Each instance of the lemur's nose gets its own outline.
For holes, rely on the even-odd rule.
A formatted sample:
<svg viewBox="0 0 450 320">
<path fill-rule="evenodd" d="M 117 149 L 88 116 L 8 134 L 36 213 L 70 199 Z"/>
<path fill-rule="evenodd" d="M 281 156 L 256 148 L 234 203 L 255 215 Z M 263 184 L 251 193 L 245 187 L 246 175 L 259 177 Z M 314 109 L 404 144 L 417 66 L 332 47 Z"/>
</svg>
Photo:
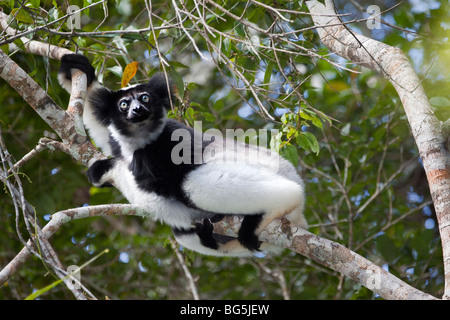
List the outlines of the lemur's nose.
<svg viewBox="0 0 450 320">
<path fill-rule="evenodd" d="M 142 107 L 139 105 L 135 106 L 134 106 L 131 111 L 133 115 L 140 115 L 142 110 Z"/>
</svg>

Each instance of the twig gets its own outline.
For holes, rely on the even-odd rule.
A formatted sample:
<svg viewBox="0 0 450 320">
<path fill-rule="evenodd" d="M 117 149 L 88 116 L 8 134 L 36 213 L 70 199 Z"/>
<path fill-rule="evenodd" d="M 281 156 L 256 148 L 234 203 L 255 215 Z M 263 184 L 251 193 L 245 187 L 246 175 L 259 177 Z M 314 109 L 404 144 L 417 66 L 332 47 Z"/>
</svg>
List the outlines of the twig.
<svg viewBox="0 0 450 320">
<path fill-rule="evenodd" d="M 185 262 L 183 255 L 179 252 L 178 245 L 175 240 L 171 240 L 170 242 L 172 248 L 175 253 L 183 271 L 188 281 L 190 289 L 192 293 L 194 300 L 199 300 L 199 297 L 197 288 L 195 284 L 195 281 L 190 271 Z"/>
<path fill-rule="evenodd" d="M 25 245 L 23 250 L 28 255 L 33 254 L 44 261 L 46 267 L 50 266 L 58 277 L 64 281 L 77 299 L 86 299 L 81 290 L 69 286 L 71 278 L 68 279 L 61 263 L 55 251 L 48 241 L 42 237 L 42 232 L 35 216 L 34 208 L 26 201 L 21 183 L 17 171 L 13 170 L 11 158 L 8 153 L 0 131 L 0 156 L 3 166 L 3 171 L 0 171 L 0 179 L 5 184 L 9 191 L 15 208 L 16 216 L 16 227 L 19 238 Z M 20 215 L 20 211 L 22 211 L 23 219 L 31 239 L 26 243 L 22 236 L 19 227 Z M 8 270 L 17 270 L 17 266 L 8 264 Z M 16 186 L 10 181 L 9 176 L 13 176 Z M 11 169 L 6 169 L 6 163 Z M 6 172 L 11 172 L 7 177 Z M 85 292 L 89 292 L 86 288 Z"/>
<path fill-rule="evenodd" d="M 60 150 L 66 153 L 69 153 L 69 151 L 66 146 L 66 145 L 61 142 L 53 140 L 46 138 L 41 138 L 35 148 L 33 149 L 18 161 L 8 170 L 8 174 L 13 174 L 11 173 L 15 172 L 27 162 L 36 156 L 37 154 L 45 149 L 49 149 L 51 151 L 56 150 Z"/>
<path fill-rule="evenodd" d="M 271 269 L 266 266 L 262 263 L 258 263 L 257 265 L 265 272 L 275 279 L 277 281 L 280 286 L 282 294 L 284 300 L 290 300 L 290 296 L 286 281 L 286 279 L 284 276 L 283 272 L 278 267 L 274 270 Z"/>
<path fill-rule="evenodd" d="M 4 45 L 10 43 L 19 38 L 28 39 L 23 37 L 27 36 L 26 35 L 35 33 L 40 30 L 46 29 L 50 26 L 66 19 L 71 16 L 75 14 L 81 13 L 83 11 L 101 3 L 105 2 L 107 0 L 101 0 L 101 1 L 91 4 L 76 11 L 69 13 L 64 16 L 46 24 L 23 32 L 19 32 L 14 29 L 8 27 L 10 26 L 6 23 L 8 16 L 4 13 L 0 11 L 0 19 L 2 24 L 2 28 L 11 36 L 6 40 L 0 42 L 0 45 Z"/>
</svg>

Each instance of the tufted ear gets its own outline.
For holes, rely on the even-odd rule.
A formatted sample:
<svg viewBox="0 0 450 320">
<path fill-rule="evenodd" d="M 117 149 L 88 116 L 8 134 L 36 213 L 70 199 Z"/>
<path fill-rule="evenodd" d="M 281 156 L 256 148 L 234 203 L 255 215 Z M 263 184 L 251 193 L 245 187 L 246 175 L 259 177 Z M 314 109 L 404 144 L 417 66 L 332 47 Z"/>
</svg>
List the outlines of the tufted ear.
<svg viewBox="0 0 450 320">
<path fill-rule="evenodd" d="M 169 104 L 169 96 L 173 98 L 174 91 L 174 87 L 173 82 L 169 77 L 169 84 L 168 86 L 166 78 L 164 74 L 165 73 L 157 73 L 151 77 L 148 83 L 148 85 L 151 89 L 153 93 L 161 99 L 165 101 Z"/>
</svg>

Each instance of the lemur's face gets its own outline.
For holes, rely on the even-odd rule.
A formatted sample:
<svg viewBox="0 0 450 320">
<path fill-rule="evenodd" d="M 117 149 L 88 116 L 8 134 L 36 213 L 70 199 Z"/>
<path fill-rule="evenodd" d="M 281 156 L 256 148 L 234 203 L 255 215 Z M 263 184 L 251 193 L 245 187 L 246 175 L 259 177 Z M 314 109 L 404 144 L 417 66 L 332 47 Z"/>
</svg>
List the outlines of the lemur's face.
<svg viewBox="0 0 450 320">
<path fill-rule="evenodd" d="M 141 122 L 147 120 L 151 116 L 152 112 L 152 100 L 150 95 L 148 92 L 139 90 L 129 90 L 117 103 L 117 107 L 119 111 L 127 122 L 136 123 Z"/>
<path fill-rule="evenodd" d="M 164 96 L 162 96 L 151 83 L 139 85 L 129 88 L 116 91 L 114 104 L 116 109 L 112 116 L 112 122 L 119 132 L 125 136 L 138 138 L 159 129 L 164 122 L 166 115 Z"/>
</svg>

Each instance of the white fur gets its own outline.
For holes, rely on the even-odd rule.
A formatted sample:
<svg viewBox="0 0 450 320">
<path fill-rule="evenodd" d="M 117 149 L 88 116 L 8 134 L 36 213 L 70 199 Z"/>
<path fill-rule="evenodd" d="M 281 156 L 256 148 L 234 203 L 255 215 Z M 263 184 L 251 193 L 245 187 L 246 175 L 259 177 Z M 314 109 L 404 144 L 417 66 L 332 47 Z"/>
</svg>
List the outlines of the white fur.
<svg viewBox="0 0 450 320">
<path fill-rule="evenodd" d="M 179 244 L 189 249 L 193 250 L 202 254 L 214 256 L 223 256 L 227 254 L 221 251 L 206 247 L 201 244 L 199 237 L 195 234 L 184 234 L 182 235 L 176 235 L 175 238 Z M 237 256 L 248 256 L 250 251 L 246 250 L 245 252 L 233 252 Z"/>
<path fill-rule="evenodd" d="M 226 256 L 241 257 L 245 257 L 254 255 L 254 253 L 245 248 L 241 246 L 235 247 L 230 252 L 226 252 L 220 249 L 218 250 L 206 247 L 201 243 L 199 237 L 195 234 L 185 234 L 181 235 L 174 236 L 178 243 L 187 248 L 193 250 L 202 254 L 213 256 Z"/>
<path fill-rule="evenodd" d="M 154 218 L 177 228 L 189 228 L 192 226 L 192 222 L 197 213 L 192 209 L 187 207 L 181 203 L 172 199 L 168 199 L 158 195 L 153 192 L 149 193 L 140 189 L 135 180 L 134 176 L 127 166 L 129 166 L 128 161 L 116 159 L 116 162 L 113 168 L 103 175 L 101 181 L 99 181 L 97 185 L 99 186 L 107 182 L 113 182 L 118 190 L 125 196 L 130 203 L 147 207 Z"/>
<path fill-rule="evenodd" d="M 232 240 L 225 244 L 219 244 L 218 250 L 206 247 L 201 243 L 199 237 L 195 234 L 183 234 L 181 235 L 176 235 L 175 238 L 179 244 L 189 249 L 206 255 L 224 257 L 226 256 L 231 257 L 246 257 L 255 256 L 257 253 L 249 250 L 241 245 L 237 240 Z M 279 254 L 283 249 L 279 247 L 274 246 L 264 242 L 260 245 L 260 250 L 268 253 Z"/>
<path fill-rule="evenodd" d="M 147 132 L 146 134 L 142 134 L 142 130 L 139 130 L 139 128 L 136 128 L 136 133 L 133 137 L 129 137 L 121 134 L 119 130 L 112 124 L 107 127 L 112 136 L 119 144 L 121 148 L 121 152 L 124 158 L 129 162 L 131 162 L 134 152 L 139 149 L 144 148 L 148 144 L 155 140 L 160 134 L 163 130 L 165 125 L 165 118 L 161 125 L 155 130 L 151 132 Z M 141 125 L 144 126 L 148 125 L 147 121 L 144 121 Z"/>
<path fill-rule="evenodd" d="M 132 173 L 128 168 L 128 163 L 124 160 L 116 160 L 115 166 L 103 176 L 97 185 L 101 185 L 107 182 L 114 181 L 116 187 L 127 199 L 131 203 L 138 205 L 146 206 L 150 211 L 153 218 L 168 224 L 173 227 L 188 229 L 192 227 L 192 223 L 198 214 L 195 210 L 191 209 L 176 201 L 159 196 L 156 194 L 143 191 L 137 186 L 135 179 Z M 206 255 L 219 256 L 245 257 L 255 255 L 255 252 L 250 251 L 242 246 L 237 240 L 233 240 L 225 244 L 219 244 L 219 249 L 217 250 L 206 247 L 201 243 L 199 237 L 195 234 L 183 234 L 176 236 L 176 240 L 183 246 L 187 248 Z M 261 250 L 274 253 L 279 253 L 281 249 L 263 242 L 261 246 Z"/>
<path fill-rule="evenodd" d="M 67 79 L 66 78 L 64 73 L 58 73 L 57 77 L 60 84 L 70 95 L 71 91 L 72 85 L 71 83 L 71 80 Z"/>
<path fill-rule="evenodd" d="M 108 126 L 109 133 L 110 132 L 112 137 L 118 142 L 121 149 L 122 156 L 128 161 L 126 162 L 131 162 L 133 155 L 135 150 L 142 148 L 147 144 L 147 136 L 142 135 L 139 137 L 129 137 L 122 135 L 116 127 L 112 124 Z"/>
<path fill-rule="evenodd" d="M 190 172 L 187 176 L 182 187 L 190 199 L 200 209 L 219 213 L 238 214 L 250 214 L 265 213 L 257 233 L 261 232 L 273 219 L 284 216 L 296 225 L 306 229 L 307 223 L 303 215 L 304 199 L 304 187 L 302 181 L 287 162 L 274 165 L 273 161 L 275 157 L 271 153 L 266 157 L 260 157 L 259 164 L 248 164 L 238 154 L 233 157 L 229 155 L 233 152 L 226 152 L 234 161 L 229 163 L 215 162 L 210 158 L 207 163 Z M 173 199 L 168 199 L 151 192 L 141 190 L 138 186 L 132 173 L 129 169 L 133 148 L 138 148 L 137 144 L 133 144 L 130 148 L 123 151 L 129 155 L 123 159 L 116 159 L 116 165 L 106 174 L 102 178 L 99 185 L 112 180 L 118 188 L 130 203 L 145 206 L 149 209 L 153 217 L 176 228 L 190 229 L 194 221 L 200 218 L 199 212 Z M 176 236 L 177 241 L 187 248 L 203 254 L 217 256 L 233 256 L 238 257 L 253 256 L 255 253 L 242 246 L 237 239 L 220 245 L 218 251 L 204 246 L 196 234 L 182 234 Z M 261 243 L 261 250 L 279 254 L 281 249 L 266 243 Z M 127 145 L 126 140 L 120 134 L 116 136 L 122 148 Z M 252 150 L 257 153 L 262 150 Z M 144 143 L 144 139 L 137 142 Z"/>
<path fill-rule="evenodd" d="M 83 121 L 85 128 L 87 128 L 89 135 L 94 142 L 97 147 L 101 149 L 103 153 L 107 156 L 112 156 L 112 152 L 111 147 L 109 143 L 109 130 L 98 121 L 93 113 L 92 105 L 89 103 L 89 99 L 86 99 L 83 114 Z M 88 95 L 93 92 L 97 89 L 103 87 L 96 81 L 91 84 Z"/>
<path fill-rule="evenodd" d="M 118 91 L 125 91 L 135 87 L 141 84 L 134 84 L 132 85 L 128 85 L 125 87 L 119 89 Z"/>
<path fill-rule="evenodd" d="M 288 161 L 281 157 L 276 153 L 263 147 L 252 145 L 245 145 L 242 143 L 225 139 L 219 135 L 220 136 L 215 136 L 214 142 L 210 143 L 205 149 L 202 156 L 205 163 L 229 164 L 246 164 L 254 166 L 261 166 L 266 168 L 300 184 L 304 184 L 302 180 L 298 175 L 294 167 Z M 205 135 L 204 141 L 211 141 L 211 135 Z"/>
<path fill-rule="evenodd" d="M 243 164 L 206 164 L 189 173 L 183 185 L 183 190 L 188 194 L 190 199 L 195 205 L 203 210 L 233 214 L 252 214 L 272 212 L 284 208 L 292 208 L 300 206 L 303 201 L 303 188 L 294 182 L 272 172 L 262 167 Z"/>
<path fill-rule="evenodd" d="M 261 227 L 262 229 L 273 219 L 284 216 L 296 225 L 307 229 L 307 222 L 303 215 L 304 203 L 304 185 L 302 180 L 289 162 L 278 155 L 262 147 L 250 146 L 245 147 L 242 143 L 234 145 L 229 141 L 218 138 L 208 146 L 208 150 L 203 155 L 203 159 L 206 163 L 193 171 L 189 173 L 182 187 L 196 206 L 204 210 L 234 214 L 254 214 L 265 213 Z"/>
</svg>

